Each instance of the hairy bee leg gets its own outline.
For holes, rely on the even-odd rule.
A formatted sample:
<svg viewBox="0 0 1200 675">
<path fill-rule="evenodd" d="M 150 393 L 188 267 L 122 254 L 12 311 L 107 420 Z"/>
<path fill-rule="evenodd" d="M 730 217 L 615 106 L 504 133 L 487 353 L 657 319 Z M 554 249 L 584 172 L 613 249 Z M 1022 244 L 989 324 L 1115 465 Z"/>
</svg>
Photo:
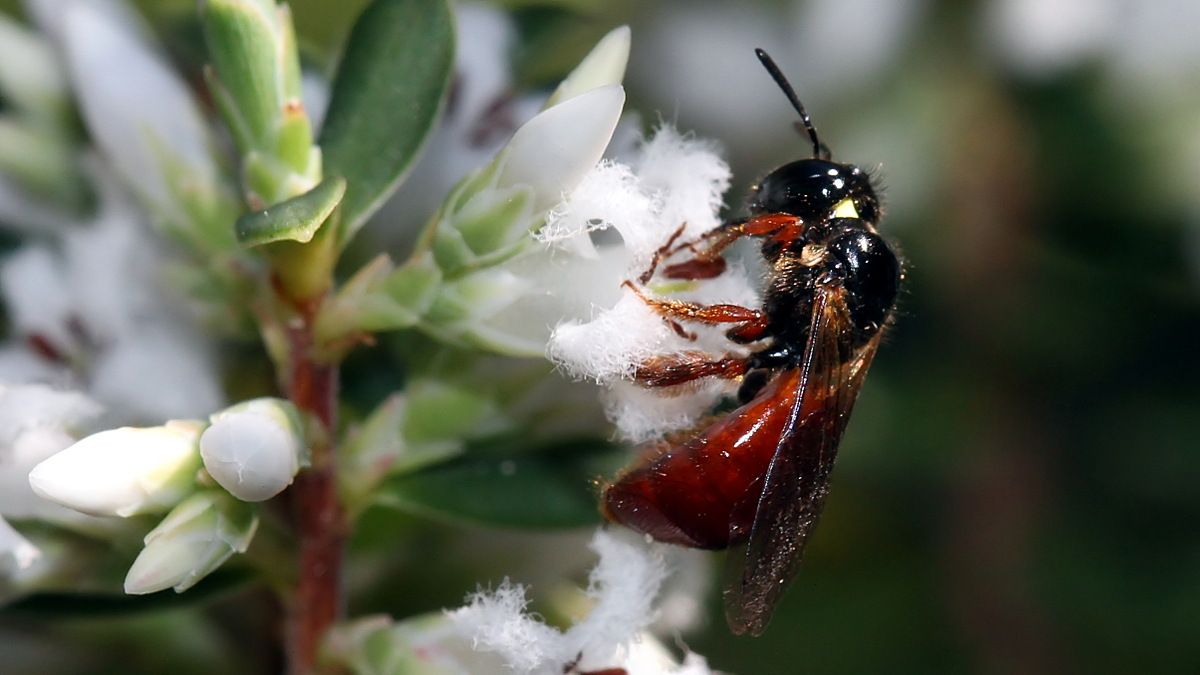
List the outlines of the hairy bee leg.
<svg viewBox="0 0 1200 675">
<path fill-rule="evenodd" d="M 672 248 L 685 230 L 688 223 L 684 222 L 675 230 L 665 243 L 656 250 L 653 255 L 649 267 L 640 275 L 638 279 L 640 283 L 645 284 L 652 278 L 659 264 L 672 253 Z"/>
<path fill-rule="evenodd" d="M 763 311 L 732 304 L 703 305 L 684 301 L 660 299 L 649 297 L 639 287 L 627 280 L 622 285 L 633 291 L 641 300 L 666 319 L 680 319 L 715 325 L 725 323 L 747 324 L 754 327 L 766 328 L 767 319 Z"/>
<path fill-rule="evenodd" d="M 689 250 L 694 254 L 692 258 L 666 267 L 663 274 L 666 278 L 686 280 L 708 279 L 718 276 L 727 268 L 722 254 L 731 245 L 743 237 L 757 237 L 770 236 L 785 243 L 803 234 L 803 222 L 795 216 L 787 214 L 765 214 L 744 220 L 729 221 L 691 241 L 685 242 L 667 250 L 660 256 L 656 255 L 656 263 L 684 250 Z M 654 270 L 640 279 L 645 284 L 652 274 Z"/>
<path fill-rule="evenodd" d="M 718 377 L 724 379 L 736 379 L 748 371 L 748 358 L 729 357 L 714 359 L 704 352 L 690 351 L 670 355 L 650 358 L 637 366 L 633 374 L 634 381 L 646 387 L 664 387 L 678 385 L 706 377 Z"/>
</svg>

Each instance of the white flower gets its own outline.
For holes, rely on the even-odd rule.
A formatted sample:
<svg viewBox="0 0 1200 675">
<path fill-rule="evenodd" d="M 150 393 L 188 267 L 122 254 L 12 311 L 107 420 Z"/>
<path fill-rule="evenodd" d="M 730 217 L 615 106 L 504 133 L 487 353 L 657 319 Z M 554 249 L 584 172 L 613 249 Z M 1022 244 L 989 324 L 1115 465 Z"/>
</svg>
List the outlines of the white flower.
<svg viewBox="0 0 1200 675">
<path fill-rule="evenodd" d="M 628 61 L 631 43 L 631 32 L 628 26 L 621 26 L 607 33 L 560 84 L 556 90 L 546 102 L 545 107 L 548 108 L 593 89 L 622 81 Z"/>
<path fill-rule="evenodd" d="M 127 573 L 124 586 L 127 594 L 146 594 L 173 587 L 176 592 L 183 592 L 219 567 L 235 553 L 245 553 L 257 529 L 258 516 L 251 508 L 215 491 L 197 493 L 180 504 L 143 539 L 145 546 Z"/>
<path fill-rule="evenodd" d="M 572 190 L 602 157 L 619 119 L 625 98 L 621 85 L 609 84 L 577 95 L 547 109 L 518 129 L 498 159 L 499 168 L 495 186 L 500 189 L 518 186 L 529 186 L 534 196 L 532 211 L 543 211 L 559 202 L 564 194 Z"/>
<path fill-rule="evenodd" d="M 585 617 L 563 632 L 526 613 L 527 601 L 524 588 L 506 581 L 497 590 L 473 594 L 467 606 L 450 613 L 456 637 L 467 640 L 479 657 L 493 657 L 489 672 L 507 671 L 524 674 L 561 674 L 567 664 L 574 664 L 579 671 L 609 668 L 624 668 L 632 675 L 671 674 L 709 674 L 702 658 L 690 653 L 682 666 L 677 666 L 666 652 L 645 630 L 656 617 L 653 605 L 666 574 L 661 548 L 631 536 L 623 537 L 606 530 L 599 530 L 590 545 L 600 558 L 590 577 L 587 592 L 592 607 Z M 442 649 L 452 649 L 451 640 L 443 638 Z"/>
<path fill-rule="evenodd" d="M 508 343 L 542 346 L 551 359 L 573 377 L 590 379 L 607 387 L 607 410 L 624 436 L 637 440 L 689 425 L 732 388 L 729 382 L 708 381 L 676 390 L 651 392 L 628 382 L 640 363 L 651 357 L 684 350 L 707 351 L 719 359 L 729 347 L 720 330 L 696 328 L 697 342 L 682 338 L 622 282 L 639 278 L 655 252 L 678 230 L 681 242 L 696 238 L 719 225 L 723 195 L 730 182 L 730 171 L 711 144 L 684 136 L 665 126 L 642 145 L 631 166 L 607 161 L 593 168 L 564 199 L 549 212 L 545 225 L 533 234 L 543 245 L 527 251 L 500 268 L 515 277 L 510 287 L 525 290 L 522 296 L 481 323 L 476 330 Z M 694 284 L 682 284 L 673 297 L 709 304 L 719 302 L 756 306 L 759 300 L 751 277 L 741 266 L 732 265 L 721 277 Z"/>
<path fill-rule="evenodd" d="M 156 215 L 177 226 L 189 220 L 179 199 L 180 189 L 210 195 L 221 192 L 219 173 L 211 148 L 208 128 L 186 86 L 128 16 L 127 7 L 116 12 L 84 2 L 68 2 L 58 7 L 54 22 L 60 31 L 64 60 L 90 134 L 129 186 L 146 200 Z"/>
<path fill-rule="evenodd" d="M 213 415 L 211 424 L 200 436 L 200 452 L 206 469 L 214 480 L 237 498 L 249 502 L 263 501 L 274 496 L 290 485 L 302 464 L 306 462 L 304 442 L 299 414 L 293 405 L 280 399 L 262 398 L 241 403 Z"/>
<path fill-rule="evenodd" d="M 524 298 L 535 296 L 544 288 L 518 271 L 521 255 L 537 249 L 528 233 L 543 223 L 549 210 L 561 201 L 600 160 L 618 122 L 624 101 L 624 89 L 618 85 L 606 85 L 578 95 L 543 111 L 520 128 L 492 164 L 467 179 L 447 198 L 448 208 L 443 211 L 434 242 L 435 256 L 449 276 L 469 267 L 481 270 L 445 283 L 435 301 L 426 328 L 454 339 L 461 337 L 501 353 L 532 356 L 542 353 L 545 342 L 536 325 L 507 326 L 509 320 L 525 321 L 515 305 Z M 488 266 L 506 260 L 511 261 L 503 267 Z"/>
<path fill-rule="evenodd" d="M 77 392 L 56 390 L 46 385 L 0 385 L 0 515 L 18 518 L 46 518 L 61 520 L 68 511 L 38 498 L 30 488 L 28 474 L 37 464 L 72 444 L 76 432 L 93 422 L 100 415 L 100 407 L 86 396 Z"/>
<path fill-rule="evenodd" d="M 40 244 L 23 249 L 0 262 L 0 292 L 11 311 L 19 339 L 37 338 L 58 354 L 54 364 L 37 357 L 18 358 L 24 347 L 8 346 L 9 366 L 0 370 L 12 382 L 69 378 L 67 365 L 78 370 L 80 384 L 87 382 L 90 394 L 110 409 L 115 419 L 125 422 L 144 422 L 203 415 L 222 405 L 223 396 L 209 350 L 180 307 L 181 303 L 163 285 L 164 264 L 161 251 L 138 230 L 141 218 L 108 177 L 95 167 L 101 203 L 99 213 L 90 221 L 74 223 L 63 232 L 59 247 Z"/>
<path fill-rule="evenodd" d="M 85 514 L 127 516 L 165 511 L 175 505 L 193 489 L 196 472 L 200 465 L 197 441 L 202 425 L 194 421 L 172 421 L 161 427 L 145 428 L 126 427 L 104 431 L 88 436 L 38 464 L 29 474 L 29 484 L 39 496 Z"/>
<path fill-rule="evenodd" d="M 3 516 L 24 519 L 38 518 L 63 523 L 78 521 L 82 516 L 38 498 L 29 487 L 28 472 L 39 462 L 68 446 L 73 440 L 71 433 L 80 426 L 88 423 L 99 414 L 99 407 L 86 397 L 75 392 L 58 391 L 42 385 L 8 386 L 0 384 L 0 579 L 19 580 L 33 574 L 33 567 L 42 557 L 41 551 L 6 522 Z"/>
</svg>

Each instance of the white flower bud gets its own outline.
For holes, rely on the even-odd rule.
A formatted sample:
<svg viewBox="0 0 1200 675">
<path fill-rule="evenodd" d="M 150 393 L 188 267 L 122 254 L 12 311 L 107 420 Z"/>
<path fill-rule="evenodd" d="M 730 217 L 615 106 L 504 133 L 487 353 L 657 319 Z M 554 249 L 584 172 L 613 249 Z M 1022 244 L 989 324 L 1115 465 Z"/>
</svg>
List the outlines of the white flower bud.
<svg viewBox="0 0 1200 675">
<path fill-rule="evenodd" d="M 546 102 L 546 109 L 590 90 L 607 85 L 621 84 L 625 73 L 631 46 L 631 32 L 629 26 L 620 26 L 604 36 L 562 82 Z"/>
<path fill-rule="evenodd" d="M 156 527 L 144 539 L 145 546 L 129 570 L 124 585 L 127 594 L 146 594 L 173 587 L 176 592 L 183 592 L 216 569 L 235 553 L 246 552 L 256 530 L 259 518 L 253 508 L 214 490 L 196 494 L 180 504 Z"/>
<path fill-rule="evenodd" d="M 201 422 L 189 420 L 169 422 L 162 427 L 144 428 L 126 427 L 104 431 L 88 436 L 38 464 L 29 474 L 30 486 L 39 496 L 75 510 L 94 515 L 115 515 L 123 517 L 165 511 L 179 502 L 192 488 L 199 463 L 197 443 Z"/>
<path fill-rule="evenodd" d="M 301 466 L 307 464 L 306 451 L 299 414 L 293 405 L 280 399 L 260 398 L 233 406 L 212 416 L 212 424 L 200 436 L 200 451 L 206 469 L 216 482 L 236 497 L 244 501 L 255 502 L 271 498 L 290 485 Z"/>
</svg>

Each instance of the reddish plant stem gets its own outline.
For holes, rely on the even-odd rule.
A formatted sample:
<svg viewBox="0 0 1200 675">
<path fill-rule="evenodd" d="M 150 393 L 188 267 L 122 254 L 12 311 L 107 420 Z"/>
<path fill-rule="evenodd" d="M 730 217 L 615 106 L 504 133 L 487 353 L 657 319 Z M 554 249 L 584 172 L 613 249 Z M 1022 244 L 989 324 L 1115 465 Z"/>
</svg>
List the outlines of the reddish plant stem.
<svg viewBox="0 0 1200 675">
<path fill-rule="evenodd" d="M 301 320 L 288 327 L 291 361 L 287 389 L 290 400 L 319 423 L 320 429 L 312 429 L 311 467 L 298 475 L 291 489 L 293 516 L 299 548 L 299 567 L 297 586 L 288 612 L 287 641 L 288 672 L 294 675 L 313 673 L 319 648 L 325 634 L 342 612 L 341 566 L 346 534 L 345 514 L 337 493 L 333 445 L 338 386 L 338 369 L 336 365 L 321 362 L 314 357 L 312 328 L 317 302 L 299 308 Z"/>
</svg>

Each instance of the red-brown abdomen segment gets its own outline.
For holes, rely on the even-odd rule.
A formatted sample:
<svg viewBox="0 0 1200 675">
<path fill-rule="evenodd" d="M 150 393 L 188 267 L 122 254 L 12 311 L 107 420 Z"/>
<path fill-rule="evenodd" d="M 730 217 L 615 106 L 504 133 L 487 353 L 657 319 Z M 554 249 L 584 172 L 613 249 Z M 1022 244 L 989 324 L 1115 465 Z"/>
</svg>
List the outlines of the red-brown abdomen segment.
<svg viewBox="0 0 1200 675">
<path fill-rule="evenodd" d="M 752 400 L 680 443 L 671 445 L 627 471 L 605 489 L 602 508 L 605 518 L 649 535 L 658 541 L 695 548 L 720 549 L 737 543 L 746 536 L 753 522 L 762 480 L 784 433 L 799 394 L 801 370 L 791 369 L 782 372 Z"/>
</svg>

